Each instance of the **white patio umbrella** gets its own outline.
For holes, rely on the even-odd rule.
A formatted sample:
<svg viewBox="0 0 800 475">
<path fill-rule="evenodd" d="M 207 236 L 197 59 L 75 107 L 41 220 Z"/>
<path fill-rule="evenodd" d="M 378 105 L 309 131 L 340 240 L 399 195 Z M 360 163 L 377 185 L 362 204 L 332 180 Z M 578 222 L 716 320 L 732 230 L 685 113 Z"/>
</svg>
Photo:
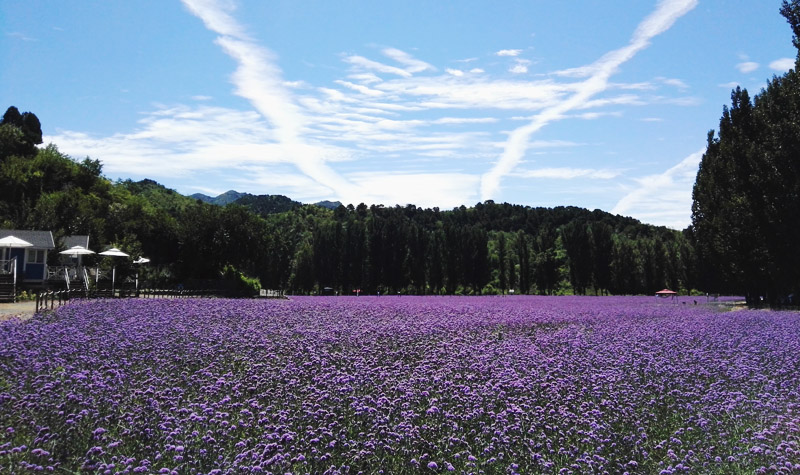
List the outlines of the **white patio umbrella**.
<svg viewBox="0 0 800 475">
<path fill-rule="evenodd" d="M 59 253 L 63 255 L 67 255 L 78 258 L 78 265 L 82 264 L 81 263 L 81 256 L 86 255 L 95 254 L 95 252 L 89 249 L 83 247 L 83 246 L 78 245 L 70 248 Z"/>
<path fill-rule="evenodd" d="M 60 252 L 60 254 L 76 256 L 92 254 L 95 254 L 95 252 L 82 246 L 78 245 L 79 246 L 74 246 L 66 250 Z"/>
<path fill-rule="evenodd" d="M 10 235 L 0 239 L 0 247 L 12 248 L 31 247 L 34 245 L 29 242 L 11 235 Z"/>
<path fill-rule="evenodd" d="M 60 252 L 59 254 L 66 255 L 77 258 L 77 268 L 75 269 L 82 267 L 82 256 L 85 255 L 95 254 L 95 252 L 80 245 L 76 245 L 66 250 Z M 65 273 L 69 271 L 65 269 Z M 73 278 L 76 276 L 72 276 L 69 278 Z"/>
<path fill-rule="evenodd" d="M 150 262 L 150 259 L 140 256 L 137 260 L 133 261 L 133 263 L 138 265 L 145 264 Z M 138 267 L 137 269 L 135 283 L 136 294 L 138 297 L 139 274 Z"/>
<path fill-rule="evenodd" d="M 82 265 L 82 256 L 85 255 L 95 254 L 95 252 L 80 245 L 76 245 L 66 250 L 59 252 L 63 255 L 67 255 L 77 258 L 77 266 L 79 269 Z"/>
<path fill-rule="evenodd" d="M 117 248 L 111 248 L 107 250 L 99 253 L 99 255 L 107 256 L 112 257 L 131 257 L 127 254 Z M 115 271 L 116 267 L 114 264 L 112 267 L 112 297 L 115 292 Z"/>
<path fill-rule="evenodd" d="M 0 248 L 6 248 L 10 250 L 12 248 L 22 248 L 33 247 L 33 244 L 29 242 L 11 235 L 10 235 L 0 239 Z M 0 256 L 5 258 L 2 260 L 7 260 L 9 251 L 4 251 L 5 256 Z"/>
<path fill-rule="evenodd" d="M 118 257 L 130 257 L 129 254 L 125 253 L 117 248 L 111 248 L 107 250 L 99 253 L 99 255 Z"/>
</svg>

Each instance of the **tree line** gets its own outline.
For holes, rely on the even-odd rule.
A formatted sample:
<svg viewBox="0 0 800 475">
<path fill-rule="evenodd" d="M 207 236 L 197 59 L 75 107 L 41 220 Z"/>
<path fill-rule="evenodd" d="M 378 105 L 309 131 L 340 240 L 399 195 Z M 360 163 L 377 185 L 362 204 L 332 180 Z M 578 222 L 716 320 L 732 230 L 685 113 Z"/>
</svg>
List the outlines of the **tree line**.
<svg viewBox="0 0 800 475">
<path fill-rule="evenodd" d="M 716 291 L 744 294 L 750 304 L 797 305 L 797 296 L 800 289 L 800 253 L 797 248 L 800 243 L 800 79 L 797 60 L 794 68 L 780 76 L 774 76 L 760 92 L 751 98 L 747 90 L 738 87 L 732 91 L 730 107 L 724 106 L 718 131 L 709 131 L 707 148 L 701 162 L 693 192 L 693 224 L 690 231 L 694 237 L 700 266 L 703 270 L 699 278 L 702 287 Z M 800 0 L 783 1 L 780 11 L 793 30 L 793 44 L 800 49 Z"/>
<path fill-rule="evenodd" d="M 450 210 L 425 209 L 414 206 L 347 205 L 333 210 L 313 205 L 278 207 L 263 204 L 290 202 L 286 197 L 252 197 L 220 207 L 187 197 L 150 180 L 112 182 L 102 176 L 101 162 L 87 158 L 79 162 L 63 154 L 52 144 L 39 148 L 41 129 L 32 112 L 21 113 L 12 105 L 0 125 L 0 227 L 53 230 L 56 240 L 69 234 L 89 234 L 94 246 L 114 245 L 151 259 L 150 278 L 162 285 L 217 279 L 232 272 L 260 280 L 261 286 L 299 293 L 331 293 L 495 294 L 499 293 L 580 294 L 649 294 L 664 287 L 686 290 L 696 288 L 693 247 L 684 232 L 646 225 L 634 219 L 572 207 L 541 208 L 486 202 Z M 18 118 L 25 116 L 38 132 L 31 133 Z"/>
</svg>

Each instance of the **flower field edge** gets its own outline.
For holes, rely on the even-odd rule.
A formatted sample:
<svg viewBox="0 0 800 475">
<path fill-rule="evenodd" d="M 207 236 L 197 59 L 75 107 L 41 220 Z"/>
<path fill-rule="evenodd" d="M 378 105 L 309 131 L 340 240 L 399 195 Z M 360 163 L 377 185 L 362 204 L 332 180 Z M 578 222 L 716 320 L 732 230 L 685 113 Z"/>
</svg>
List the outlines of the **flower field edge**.
<svg viewBox="0 0 800 475">
<path fill-rule="evenodd" d="M 76 302 L 26 322 L 0 322 L 0 472 L 182 473 L 636 473 L 793 473 L 800 471 L 798 410 L 800 323 L 797 312 L 738 311 L 721 313 L 715 306 L 671 304 L 643 297 L 419 297 L 297 298 L 287 301 L 202 299 L 194 300 L 108 300 Z"/>
</svg>

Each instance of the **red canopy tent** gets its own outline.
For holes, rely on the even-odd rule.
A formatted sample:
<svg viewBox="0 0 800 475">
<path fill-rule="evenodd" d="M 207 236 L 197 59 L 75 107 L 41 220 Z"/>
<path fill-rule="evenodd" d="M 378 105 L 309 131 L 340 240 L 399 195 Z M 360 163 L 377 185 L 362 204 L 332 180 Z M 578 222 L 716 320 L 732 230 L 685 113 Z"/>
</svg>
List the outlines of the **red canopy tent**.
<svg viewBox="0 0 800 475">
<path fill-rule="evenodd" d="M 677 292 L 668 289 L 664 289 L 655 293 L 656 297 L 666 298 L 668 297 L 677 298 L 678 295 Z"/>
</svg>

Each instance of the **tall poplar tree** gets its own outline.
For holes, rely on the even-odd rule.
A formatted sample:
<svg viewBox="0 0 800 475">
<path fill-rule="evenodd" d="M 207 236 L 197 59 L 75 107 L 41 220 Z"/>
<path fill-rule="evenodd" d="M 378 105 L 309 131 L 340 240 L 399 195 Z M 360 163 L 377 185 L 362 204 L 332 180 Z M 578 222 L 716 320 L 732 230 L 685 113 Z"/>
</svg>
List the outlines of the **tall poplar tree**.
<svg viewBox="0 0 800 475">
<path fill-rule="evenodd" d="M 737 87 L 732 93 L 730 108 L 724 106 L 718 134 L 709 131 L 707 149 L 702 159 L 693 192 L 692 218 L 704 287 L 711 291 L 744 293 L 750 304 L 760 303 L 763 298 L 770 304 L 795 303 L 800 284 L 800 255 L 796 248 L 800 239 L 800 80 L 795 68 L 780 77 L 773 77 L 752 102 L 746 90 Z M 781 12 L 793 28 L 795 46 L 800 48 L 800 1 L 783 2 Z"/>
</svg>

